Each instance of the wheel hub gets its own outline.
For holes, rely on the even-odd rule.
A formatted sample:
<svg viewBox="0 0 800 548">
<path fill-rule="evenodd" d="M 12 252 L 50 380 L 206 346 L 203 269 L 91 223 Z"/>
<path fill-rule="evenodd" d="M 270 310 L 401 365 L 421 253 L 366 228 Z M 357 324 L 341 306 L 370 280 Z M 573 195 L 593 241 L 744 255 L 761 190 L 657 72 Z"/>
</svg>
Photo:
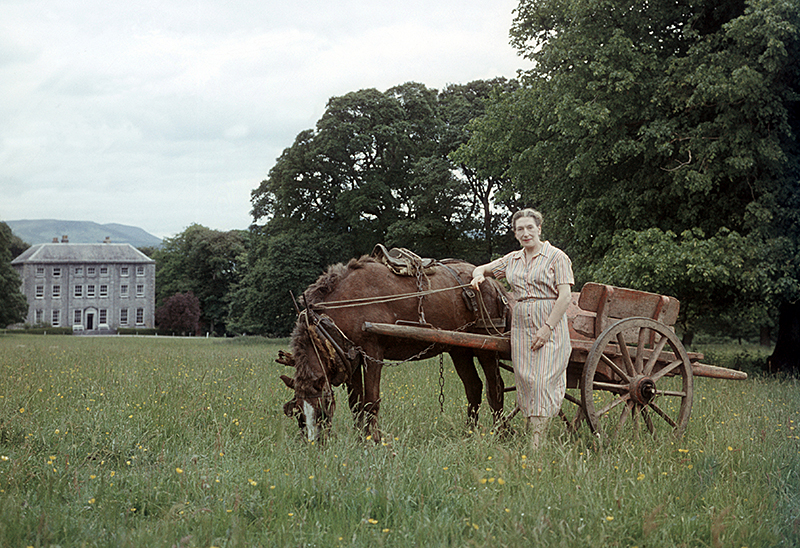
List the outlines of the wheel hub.
<svg viewBox="0 0 800 548">
<path fill-rule="evenodd" d="M 650 377 L 638 377 L 631 382 L 630 396 L 638 403 L 644 405 L 648 404 L 656 395 L 656 384 Z"/>
</svg>

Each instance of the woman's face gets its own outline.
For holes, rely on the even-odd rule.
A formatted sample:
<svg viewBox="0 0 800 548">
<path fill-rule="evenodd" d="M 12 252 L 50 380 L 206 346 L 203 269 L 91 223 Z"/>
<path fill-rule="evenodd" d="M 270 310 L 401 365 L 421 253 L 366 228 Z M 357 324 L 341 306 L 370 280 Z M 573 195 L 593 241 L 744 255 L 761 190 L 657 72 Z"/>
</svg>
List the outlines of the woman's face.
<svg viewBox="0 0 800 548">
<path fill-rule="evenodd" d="M 515 238 L 519 241 L 523 248 L 530 248 L 532 249 L 539 245 L 541 229 L 537 224 L 535 219 L 531 217 L 520 217 L 515 221 L 514 232 Z"/>
</svg>

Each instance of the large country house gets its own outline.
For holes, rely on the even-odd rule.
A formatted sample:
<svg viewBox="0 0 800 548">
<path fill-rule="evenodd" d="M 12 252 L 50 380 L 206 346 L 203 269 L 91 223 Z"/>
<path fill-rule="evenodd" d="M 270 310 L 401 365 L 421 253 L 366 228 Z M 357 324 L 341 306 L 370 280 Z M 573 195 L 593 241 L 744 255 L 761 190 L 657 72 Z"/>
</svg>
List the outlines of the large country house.
<svg viewBox="0 0 800 548">
<path fill-rule="evenodd" d="M 22 278 L 22 291 L 30 304 L 26 322 L 30 324 L 48 324 L 54 327 L 72 327 L 75 332 L 112 332 L 119 328 L 139 327 L 154 328 L 155 304 L 155 262 L 130 244 L 116 244 L 112 243 L 84 244 L 68 243 L 68 237 L 63 237 L 60 243 L 56 238 L 53 243 L 34 245 L 11 262 Z"/>
</svg>

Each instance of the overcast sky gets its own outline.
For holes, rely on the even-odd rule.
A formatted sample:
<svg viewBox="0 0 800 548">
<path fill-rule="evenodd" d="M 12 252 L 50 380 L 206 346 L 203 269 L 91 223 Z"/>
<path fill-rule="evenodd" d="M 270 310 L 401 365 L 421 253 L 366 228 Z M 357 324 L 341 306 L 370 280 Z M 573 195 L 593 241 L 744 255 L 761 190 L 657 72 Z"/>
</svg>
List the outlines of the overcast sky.
<svg viewBox="0 0 800 548">
<path fill-rule="evenodd" d="M 404 1 L 332 0 L 134 0 L 1 0 L 0 5 L 0 220 L 48 218 L 134 225 L 160 237 L 175 236 L 194 222 L 223 231 L 250 225 L 250 192 L 265 178 L 276 159 L 300 131 L 314 127 L 330 97 L 365 88 L 386 89 L 412 80 L 438 90 L 449 84 L 503 76 L 511 78 L 528 64 L 510 47 L 508 34 L 518 0 L 409 0 Z"/>
</svg>

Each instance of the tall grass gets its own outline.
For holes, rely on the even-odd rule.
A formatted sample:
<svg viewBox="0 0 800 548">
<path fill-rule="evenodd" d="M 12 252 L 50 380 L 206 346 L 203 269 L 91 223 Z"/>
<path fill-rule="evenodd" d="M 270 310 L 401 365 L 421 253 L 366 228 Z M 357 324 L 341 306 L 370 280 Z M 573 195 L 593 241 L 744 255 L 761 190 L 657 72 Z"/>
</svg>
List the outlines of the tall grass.
<svg viewBox="0 0 800 548">
<path fill-rule="evenodd" d="M 0 546 L 176 546 L 546 546 L 800 546 L 800 390 L 795 379 L 753 378 L 743 382 L 696 378 L 692 417 L 685 438 L 634 436 L 600 447 L 586 430 L 571 436 L 555 424 L 544 447 L 532 454 L 518 418 L 514 421 L 518 434 L 501 438 L 484 415 L 478 429 L 465 429 L 465 398 L 451 364 L 445 360 L 445 412 L 438 410 L 438 359 L 384 369 L 381 423 L 385 436 L 381 444 L 362 439 L 352 428 L 343 391 L 337 392 L 338 409 L 329 441 L 322 446 L 304 443 L 294 422 L 281 413 L 290 393 L 278 378 L 282 367 L 274 363 L 280 343 L 152 338 L 106 338 L 0 335 Z"/>
</svg>

